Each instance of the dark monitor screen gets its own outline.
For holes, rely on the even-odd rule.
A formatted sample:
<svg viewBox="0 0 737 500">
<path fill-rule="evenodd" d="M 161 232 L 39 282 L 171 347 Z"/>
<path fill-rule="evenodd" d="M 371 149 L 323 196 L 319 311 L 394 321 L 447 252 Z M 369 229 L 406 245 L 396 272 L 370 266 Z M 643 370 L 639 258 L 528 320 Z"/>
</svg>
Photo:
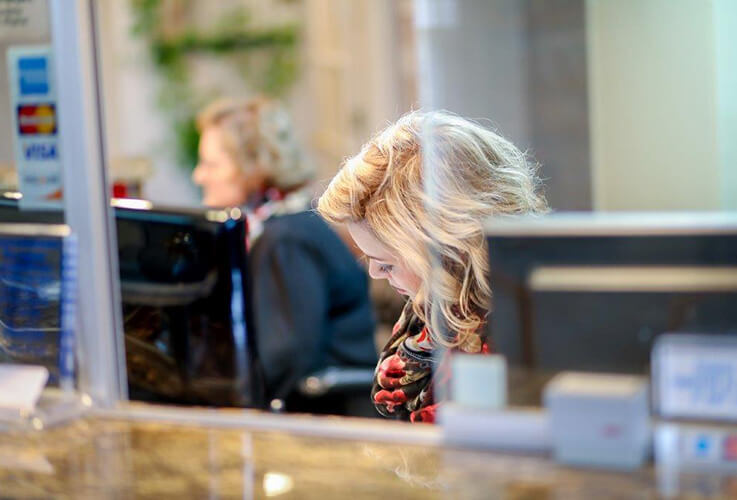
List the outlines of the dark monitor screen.
<svg viewBox="0 0 737 500">
<path fill-rule="evenodd" d="M 246 220 L 238 209 L 231 211 L 215 210 L 131 209 L 118 206 L 115 211 L 128 378 L 132 398 L 150 400 L 226 406 L 262 407 L 262 384 L 251 320 L 246 248 Z"/>
<path fill-rule="evenodd" d="M 625 215 L 581 214 L 556 214 L 548 216 L 493 219 L 488 222 L 486 231 L 490 257 L 492 304 L 489 326 L 491 337 L 498 351 L 506 356 L 511 365 L 547 372 L 570 370 L 645 373 L 649 367 L 650 353 L 655 337 L 664 332 L 737 334 L 737 216 L 726 214 L 631 214 Z"/>
<path fill-rule="evenodd" d="M 114 200 L 127 371 L 131 399 L 170 403 L 249 407 L 263 407 L 263 383 L 252 329 L 246 247 L 246 220 L 239 210 L 176 209 L 153 207 L 150 203 L 141 201 Z M 0 221 L 29 221 L 51 223 L 59 222 L 64 215 L 60 212 L 27 212 L 18 210 L 17 200 L 0 199 Z"/>
</svg>

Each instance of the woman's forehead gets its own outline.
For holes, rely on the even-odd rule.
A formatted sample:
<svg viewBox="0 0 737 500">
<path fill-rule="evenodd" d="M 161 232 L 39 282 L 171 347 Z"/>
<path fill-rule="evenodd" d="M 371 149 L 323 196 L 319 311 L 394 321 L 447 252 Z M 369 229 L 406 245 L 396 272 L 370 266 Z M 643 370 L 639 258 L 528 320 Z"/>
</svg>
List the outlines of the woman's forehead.
<svg viewBox="0 0 737 500">
<path fill-rule="evenodd" d="M 395 257 L 391 252 L 372 232 L 365 222 L 353 222 L 348 224 L 348 229 L 352 237 L 361 251 L 369 257 L 379 260 L 385 260 L 392 259 Z"/>
<path fill-rule="evenodd" d="M 222 144 L 221 131 L 215 127 L 208 127 L 203 130 L 200 139 L 199 146 L 200 152 L 219 152 L 222 148 Z"/>
</svg>

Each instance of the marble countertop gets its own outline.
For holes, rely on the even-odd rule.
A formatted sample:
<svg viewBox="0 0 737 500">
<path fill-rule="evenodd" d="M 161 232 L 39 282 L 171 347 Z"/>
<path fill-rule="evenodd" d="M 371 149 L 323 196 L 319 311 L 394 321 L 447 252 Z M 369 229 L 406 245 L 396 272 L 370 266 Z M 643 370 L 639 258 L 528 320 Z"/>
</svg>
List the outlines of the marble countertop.
<svg viewBox="0 0 737 500">
<path fill-rule="evenodd" d="M 282 432 L 219 428 L 156 422 L 117 420 L 89 417 L 41 431 L 0 434 L 0 498 L 191 498 L 406 499 L 462 498 L 549 499 L 658 498 L 655 473 L 651 467 L 630 473 L 621 473 L 565 468 L 544 457 L 449 449 L 436 446 L 405 445 L 313 437 Z M 737 477 L 697 475 L 681 478 L 681 498 L 737 498 Z"/>
</svg>

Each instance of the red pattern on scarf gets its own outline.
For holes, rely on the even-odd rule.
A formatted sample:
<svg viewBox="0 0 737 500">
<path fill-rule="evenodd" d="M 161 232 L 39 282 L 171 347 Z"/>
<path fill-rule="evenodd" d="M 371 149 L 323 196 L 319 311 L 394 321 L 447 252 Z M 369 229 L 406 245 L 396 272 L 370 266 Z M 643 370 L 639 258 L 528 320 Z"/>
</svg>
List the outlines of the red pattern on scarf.
<svg viewBox="0 0 737 500">
<path fill-rule="evenodd" d="M 450 377 L 449 356 L 445 356 L 438 365 L 435 374 L 432 373 L 433 355 L 428 327 L 412 312 L 411 303 L 408 303 L 393 329 L 393 334 L 382 351 L 376 370 L 372 392 L 372 399 L 377 410 L 386 417 L 409 421 L 413 423 L 434 423 L 440 403 L 434 401 L 434 385 L 448 386 Z M 485 338 L 485 324 L 482 324 L 474 335 L 478 335 L 481 345 L 478 354 L 488 354 L 491 350 Z M 459 347 L 449 351 L 462 351 Z"/>
</svg>

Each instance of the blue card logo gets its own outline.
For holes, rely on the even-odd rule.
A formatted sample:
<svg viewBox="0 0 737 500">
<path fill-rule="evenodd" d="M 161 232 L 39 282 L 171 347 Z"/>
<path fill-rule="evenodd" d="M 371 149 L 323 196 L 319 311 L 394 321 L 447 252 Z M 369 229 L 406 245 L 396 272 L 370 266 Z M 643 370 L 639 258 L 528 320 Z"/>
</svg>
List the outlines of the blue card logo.
<svg viewBox="0 0 737 500">
<path fill-rule="evenodd" d="M 18 59 L 19 90 L 20 96 L 30 95 L 47 94 L 49 91 L 49 79 L 47 58 L 42 56 L 34 56 L 32 57 L 22 57 Z"/>
<path fill-rule="evenodd" d="M 58 159 L 56 144 L 52 143 L 31 143 L 23 145 L 24 158 L 28 161 L 46 161 Z"/>
</svg>

